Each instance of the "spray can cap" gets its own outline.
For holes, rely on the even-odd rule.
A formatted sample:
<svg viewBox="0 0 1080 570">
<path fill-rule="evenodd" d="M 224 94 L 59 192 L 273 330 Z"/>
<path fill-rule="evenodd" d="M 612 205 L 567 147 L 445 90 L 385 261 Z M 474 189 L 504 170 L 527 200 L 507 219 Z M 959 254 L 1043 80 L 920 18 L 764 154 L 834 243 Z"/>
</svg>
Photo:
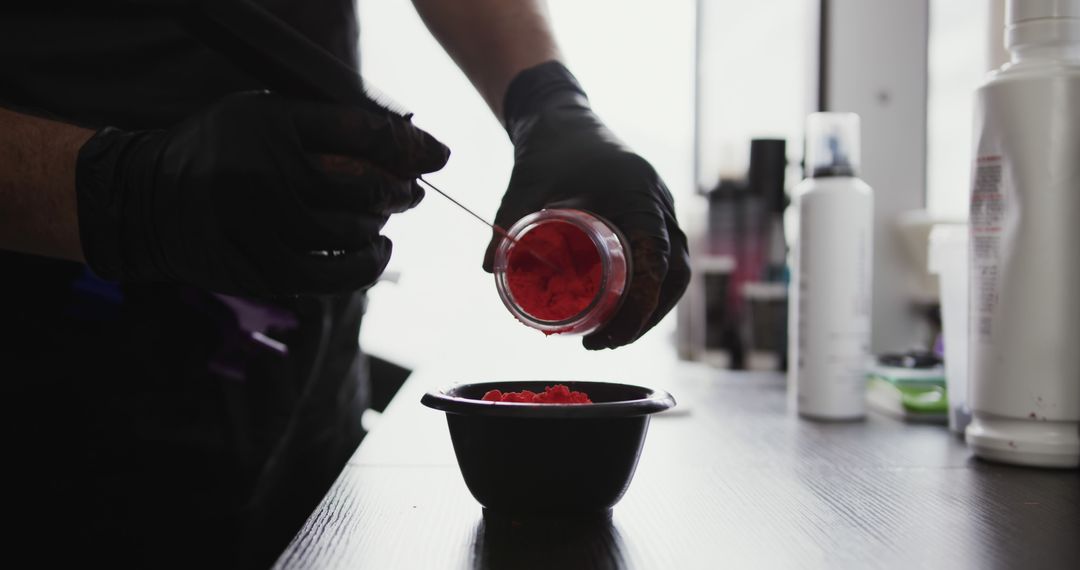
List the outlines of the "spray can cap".
<svg viewBox="0 0 1080 570">
<path fill-rule="evenodd" d="M 823 112 L 810 114 L 807 119 L 806 132 L 807 143 L 806 154 L 806 169 L 808 177 L 856 176 L 860 165 L 860 120 L 858 115 L 854 113 Z"/>
</svg>

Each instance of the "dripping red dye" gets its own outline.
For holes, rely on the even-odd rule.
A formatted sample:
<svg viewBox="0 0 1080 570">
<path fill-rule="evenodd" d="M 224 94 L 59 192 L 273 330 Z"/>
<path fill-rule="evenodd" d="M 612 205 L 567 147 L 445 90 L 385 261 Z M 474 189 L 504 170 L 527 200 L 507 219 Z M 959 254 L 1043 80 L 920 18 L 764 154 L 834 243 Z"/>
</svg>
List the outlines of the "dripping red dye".
<svg viewBox="0 0 1080 570">
<path fill-rule="evenodd" d="M 509 254 L 506 273 L 508 286 L 514 300 L 523 311 L 537 319 L 547 321 L 562 321 L 578 315 L 592 303 L 600 289 L 602 270 L 600 255 L 595 244 L 585 232 L 571 224 L 563 222 L 549 222 L 537 226 L 520 238 Z"/>
<path fill-rule="evenodd" d="M 499 402 L 558 404 L 592 404 L 591 400 L 586 393 L 579 391 L 571 391 L 566 385 L 556 384 L 557 385 L 545 387 L 544 392 L 537 393 L 527 390 L 516 392 L 502 392 L 498 390 L 491 390 L 485 393 L 481 400 Z"/>
</svg>

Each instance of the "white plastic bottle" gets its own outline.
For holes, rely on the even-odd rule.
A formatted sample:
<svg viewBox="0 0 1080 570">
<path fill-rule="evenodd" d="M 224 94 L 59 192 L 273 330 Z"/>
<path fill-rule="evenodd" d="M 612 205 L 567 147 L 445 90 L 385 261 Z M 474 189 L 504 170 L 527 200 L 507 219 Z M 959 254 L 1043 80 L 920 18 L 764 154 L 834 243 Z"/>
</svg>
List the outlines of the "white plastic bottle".
<svg viewBox="0 0 1080 570">
<path fill-rule="evenodd" d="M 965 434 L 976 455 L 1003 462 L 1050 467 L 1076 467 L 1080 461 L 1080 187 L 1080 0 L 1011 0 L 1007 2 L 1005 43 L 1012 59 L 977 90 L 970 220 L 970 402 L 974 417 Z"/>
<path fill-rule="evenodd" d="M 859 116 L 852 113 L 814 113 L 807 120 L 806 178 L 796 186 L 794 199 L 798 214 L 798 237 L 793 258 L 791 321 L 789 328 L 789 385 L 799 414 L 804 417 L 827 420 L 854 420 L 865 416 L 866 371 L 870 340 L 873 208 L 871 188 L 857 177 L 859 162 Z"/>
</svg>

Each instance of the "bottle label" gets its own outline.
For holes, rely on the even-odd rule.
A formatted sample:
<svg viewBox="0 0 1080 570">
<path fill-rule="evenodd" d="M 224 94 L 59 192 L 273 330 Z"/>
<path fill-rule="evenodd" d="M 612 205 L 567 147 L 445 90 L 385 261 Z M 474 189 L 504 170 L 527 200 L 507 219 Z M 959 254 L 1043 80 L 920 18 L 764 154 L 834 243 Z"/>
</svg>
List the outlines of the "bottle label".
<svg viewBox="0 0 1080 570">
<path fill-rule="evenodd" d="M 978 341 L 990 342 L 992 330 L 992 314 L 999 301 L 998 287 L 999 275 L 999 253 L 1007 205 L 1002 185 L 1004 164 L 1001 155 L 988 154 L 976 157 L 974 168 L 973 183 L 970 204 L 971 259 L 972 291 L 971 309 L 973 314 L 972 331 Z"/>
<path fill-rule="evenodd" d="M 1076 159 L 1080 154 L 1080 106 L 1080 73 L 1053 66 L 1009 73 L 1010 67 L 976 91 L 970 190 L 969 369 L 968 395 L 978 428 L 996 420 L 990 418 L 1029 421 L 1080 421 L 1080 349 L 1080 299 L 1075 290 L 1080 278 L 1080 265 L 1073 250 L 1080 241 L 1080 225 L 1076 221 L 1080 207 L 1080 174 Z M 1042 441 L 1038 451 L 1024 447 L 1039 438 L 1020 437 L 1020 429 L 999 424 L 988 437 L 1002 448 L 1016 436 L 1017 452 L 1056 454 L 1055 445 Z M 1061 428 L 1055 433 L 1068 434 L 1071 429 Z M 1075 427 L 1070 431 L 1075 442 Z"/>
</svg>

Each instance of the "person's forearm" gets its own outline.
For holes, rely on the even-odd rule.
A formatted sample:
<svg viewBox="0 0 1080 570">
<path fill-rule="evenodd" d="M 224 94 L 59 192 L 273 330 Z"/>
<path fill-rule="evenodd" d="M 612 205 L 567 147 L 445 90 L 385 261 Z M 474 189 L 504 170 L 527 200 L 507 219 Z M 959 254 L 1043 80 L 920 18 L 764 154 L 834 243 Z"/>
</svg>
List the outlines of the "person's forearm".
<svg viewBox="0 0 1080 570">
<path fill-rule="evenodd" d="M 503 98 L 510 82 L 520 70 L 561 57 L 552 33 L 545 0 L 413 0 L 414 5 L 427 26 L 481 94 L 498 119 L 503 122 Z"/>
<path fill-rule="evenodd" d="M 75 182 L 76 160 L 80 147 L 93 135 L 93 131 L 0 108 L 0 249 L 10 250 L 78 261 L 83 259 L 78 227 Z"/>
</svg>

